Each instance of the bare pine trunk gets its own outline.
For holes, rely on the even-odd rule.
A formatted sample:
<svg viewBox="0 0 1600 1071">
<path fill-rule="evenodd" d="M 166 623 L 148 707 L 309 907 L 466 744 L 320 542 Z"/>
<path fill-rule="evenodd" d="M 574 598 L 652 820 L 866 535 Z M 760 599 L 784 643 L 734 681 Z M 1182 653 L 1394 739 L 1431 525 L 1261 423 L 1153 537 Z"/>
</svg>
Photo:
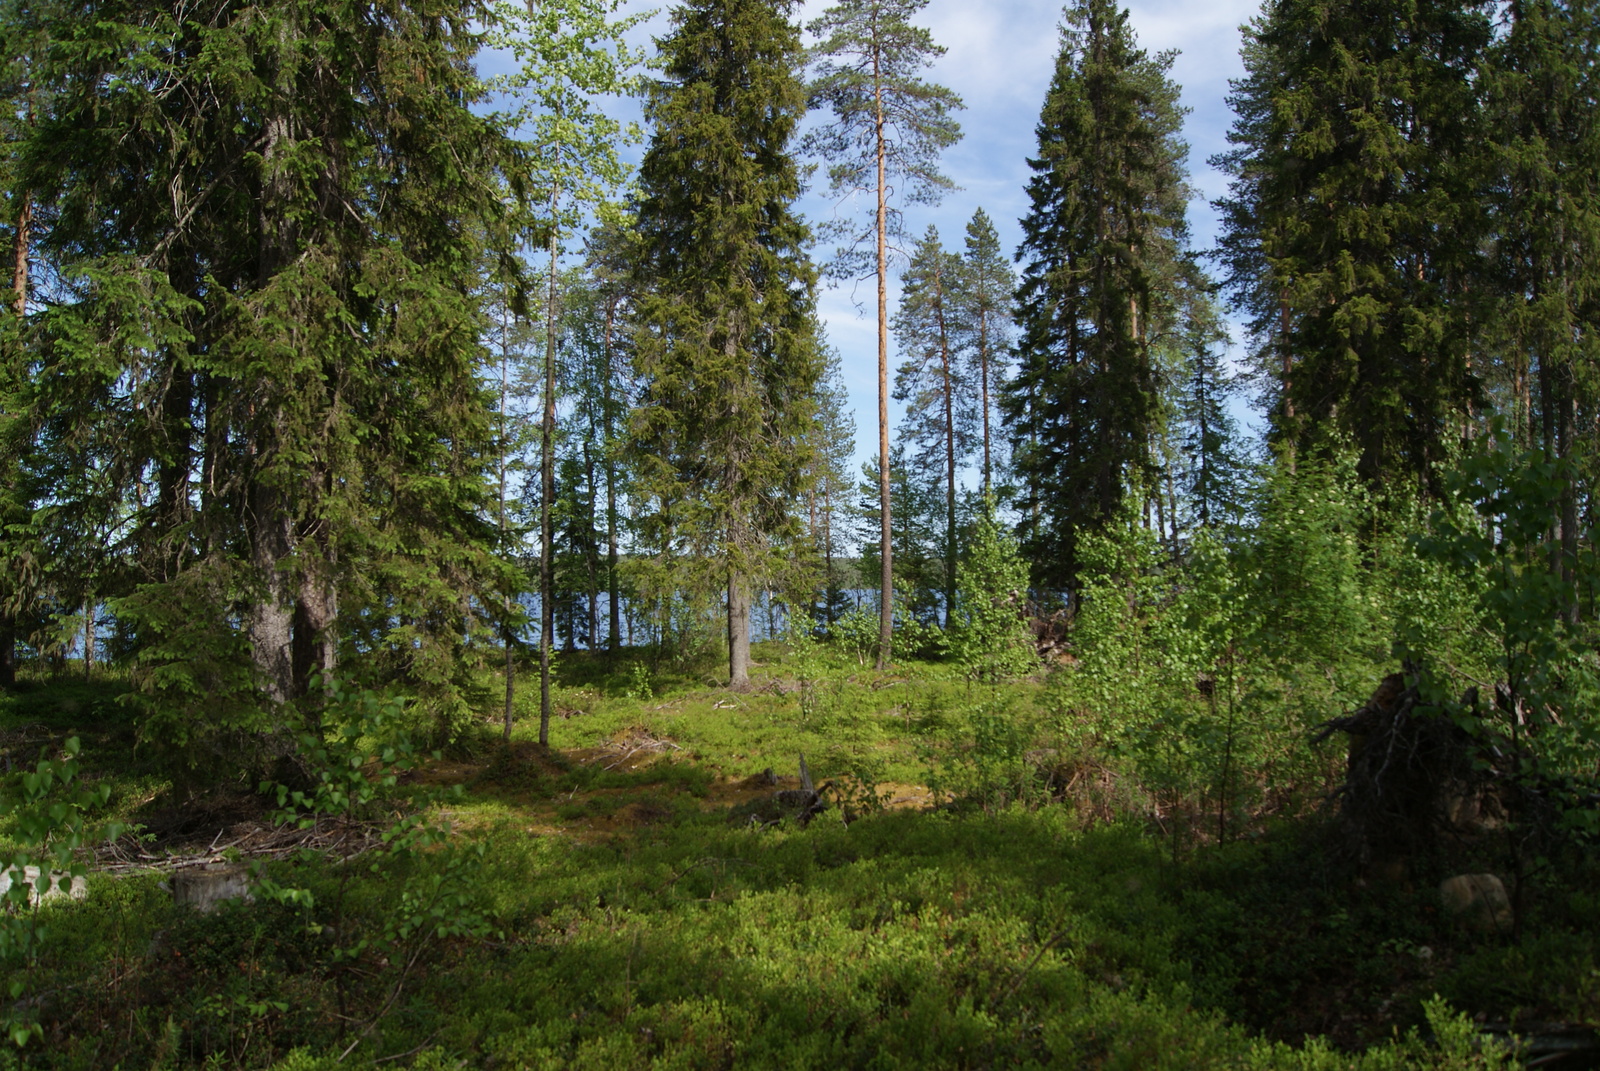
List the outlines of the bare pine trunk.
<svg viewBox="0 0 1600 1071">
<path fill-rule="evenodd" d="M 978 352 L 979 360 L 983 437 L 983 464 L 982 479 L 983 493 L 986 498 L 991 494 L 992 474 L 989 384 L 988 373 L 989 369 L 988 318 L 987 310 L 980 311 Z"/>
<path fill-rule="evenodd" d="M 1295 416 L 1292 381 L 1293 357 L 1290 341 L 1290 310 L 1286 297 L 1280 299 L 1280 310 L 1281 390 L 1285 423 L 1292 431 L 1288 438 L 1288 467 L 1291 474 L 1295 472 L 1295 435 L 1293 431 Z"/>
<path fill-rule="evenodd" d="M 549 241 L 549 281 L 546 311 L 546 349 L 544 375 L 544 402 L 541 431 L 540 576 L 541 623 L 540 636 L 540 682 L 541 694 L 539 744 L 548 748 L 551 713 L 551 642 L 553 627 L 552 507 L 554 494 L 553 439 L 555 420 L 555 368 L 558 247 L 553 229 Z M 555 218 L 559 192 L 558 188 L 552 190 L 551 219 Z"/>
<path fill-rule="evenodd" d="M 956 477 L 953 405 L 953 387 L 951 373 L 951 362 L 943 300 L 942 274 L 936 269 L 935 279 L 936 307 L 940 344 L 942 382 L 944 410 L 947 472 L 946 503 L 947 507 L 945 553 L 944 625 L 948 630 L 955 597 L 956 581 Z"/>
<path fill-rule="evenodd" d="M 584 451 L 587 491 L 588 530 L 585 536 L 585 554 L 588 585 L 587 590 L 588 613 L 587 632 L 587 649 L 592 652 L 598 648 L 598 601 L 599 579 L 598 547 L 592 536 L 595 530 L 597 499 L 595 480 L 595 468 L 591 451 L 586 443 Z"/>
<path fill-rule="evenodd" d="M 29 260 L 33 206 L 31 193 L 23 192 L 16 226 L 14 246 L 14 265 L 12 286 L 14 312 L 19 320 L 26 316 L 27 291 L 29 283 Z"/>
<path fill-rule="evenodd" d="M 834 622 L 834 605 L 832 599 L 834 578 L 832 537 L 831 532 L 832 510 L 832 481 L 831 476 L 824 481 L 824 500 L 822 516 L 823 552 L 825 568 L 824 591 L 824 613 L 827 623 L 831 626 Z"/>
<path fill-rule="evenodd" d="M 502 305 L 501 314 L 501 342 L 502 356 L 500 404 L 500 451 L 498 461 L 498 518 L 502 536 L 506 533 L 507 451 L 507 435 L 506 414 L 509 392 L 509 355 L 507 311 Z M 503 739 L 508 743 L 511 738 L 514 715 L 515 668 L 513 632 L 509 623 L 513 610 L 513 595 L 508 591 L 505 596 L 503 607 L 505 622 L 502 632 L 504 654 Z"/>
<path fill-rule="evenodd" d="M 878 353 L 878 415 L 880 462 L 880 542 L 881 546 L 880 629 L 877 669 L 886 669 L 891 659 L 893 626 L 893 590 L 890 461 L 888 403 L 887 235 L 886 182 L 886 138 L 879 58 L 874 52 L 876 162 L 877 173 L 876 242 Z"/>
</svg>

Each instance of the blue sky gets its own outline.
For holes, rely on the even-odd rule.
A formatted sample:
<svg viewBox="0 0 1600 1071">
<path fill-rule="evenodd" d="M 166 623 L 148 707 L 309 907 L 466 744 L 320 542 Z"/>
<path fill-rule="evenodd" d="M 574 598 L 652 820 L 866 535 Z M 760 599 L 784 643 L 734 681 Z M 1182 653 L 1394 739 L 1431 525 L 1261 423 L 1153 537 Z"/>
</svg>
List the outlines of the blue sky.
<svg viewBox="0 0 1600 1071">
<path fill-rule="evenodd" d="M 1034 130 L 1058 49 L 1061 5 L 1057 0 L 930 0 L 918 20 L 948 52 L 927 71 L 927 77 L 956 91 L 967 107 L 959 116 L 965 137 L 944 155 L 944 170 L 962 188 L 947 195 L 939 206 L 909 206 L 906 212 L 907 233 L 918 236 L 932 223 L 948 248 L 960 248 L 967 222 L 979 206 L 994 220 L 1006 250 L 1014 252 L 1020 237 L 1019 219 L 1026 213 L 1027 157 L 1036 149 Z M 1205 163 L 1210 156 L 1225 149 L 1231 117 L 1226 102 L 1229 80 L 1240 75 L 1239 27 L 1257 14 L 1260 0 L 1138 0 L 1127 7 L 1141 47 L 1152 53 L 1177 50 L 1172 75 L 1190 112 L 1185 127 L 1194 197 L 1189 212 L 1194 247 L 1208 249 L 1216 235 L 1216 220 L 1207 202 L 1224 192 L 1225 180 Z M 876 453 L 876 331 L 871 280 L 854 287 L 837 285 L 821 293 L 820 306 L 830 342 L 840 351 L 857 423 L 857 464 Z M 631 2 L 629 10 L 657 9 L 655 17 L 632 36 L 642 44 L 668 30 L 667 5 Z M 807 195 L 800 207 L 814 221 L 827 217 L 834 207 L 825 196 Z M 812 0 L 799 10 L 802 25 L 817 16 L 829 2 Z M 891 314 L 898 284 L 898 267 L 891 282 Z M 891 373 L 900 358 L 891 350 Z M 826 121 L 820 113 L 807 122 Z"/>
<path fill-rule="evenodd" d="M 1035 128 L 1058 50 L 1061 5 L 1053 0 L 1008 0 L 996 4 L 967 0 L 931 0 L 919 21 L 948 52 L 929 70 L 929 78 L 957 91 L 967 107 L 960 117 L 965 137 L 945 154 L 945 172 L 961 187 L 936 207 L 910 206 L 906 214 L 907 231 L 916 236 L 933 223 L 948 248 L 960 248 L 966 223 L 980 205 L 995 222 L 1005 249 L 1014 252 L 1021 237 L 1019 221 L 1027 212 L 1028 157 L 1036 151 Z M 1217 229 L 1208 201 L 1224 193 L 1226 182 L 1205 161 L 1225 148 L 1231 114 L 1226 103 L 1229 79 L 1240 76 L 1239 27 L 1259 11 L 1258 0 L 1185 1 L 1147 0 L 1129 5 L 1130 22 L 1147 52 L 1178 50 L 1172 73 L 1190 110 L 1185 126 L 1195 198 L 1189 213 L 1195 248 L 1209 248 Z M 842 354 L 846 380 L 857 415 L 857 463 L 876 452 L 876 327 L 872 307 L 858 310 L 847 287 L 825 291 L 820 302 L 830 341 Z M 833 210 L 823 197 L 811 196 L 803 206 L 814 219 Z M 826 3 L 806 4 L 804 20 L 814 17 Z M 871 301 L 870 281 L 855 296 Z M 891 372 L 899 357 L 891 351 Z"/>
</svg>

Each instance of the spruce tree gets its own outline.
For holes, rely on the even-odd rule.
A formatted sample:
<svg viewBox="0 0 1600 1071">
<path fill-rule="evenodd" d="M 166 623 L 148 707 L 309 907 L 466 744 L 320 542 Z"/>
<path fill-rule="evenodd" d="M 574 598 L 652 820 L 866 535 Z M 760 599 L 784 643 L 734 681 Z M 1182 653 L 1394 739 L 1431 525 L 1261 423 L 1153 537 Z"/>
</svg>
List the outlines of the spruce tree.
<svg viewBox="0 0 1600 1071">
<path fill-rule="evenodd" d="M 959 567 L 959 594 L 947 628 L 946 645 L 950 655 L 970 680 L 997 683 L 1020 676 L 1038 667 L 1039 657 L 1024 611 L 1028 603 L 1028 568 L 1014 539 L 1000 526 L 994 497 L 983 496 L 975 521 L 969 551 Z"/>
<path fill-rule="evenodd" d="M 248 747 L 285 748 L 292 703 L 315 723 L 321 694 L 312 681 L 335 670 L 341 650 L 363 652 L 374 675 L 398 678 L 424 698 L 446 729 L 461 717 L 463 617 L 493 589 L 492 407 L 478 376 L 484 355 L 479 291 L 486 244 L 508 262 L 515 242 L 500 180 L 518 175 L 523 161 L 502 127 L 475 111 L 485 100 L 471 63 L 478 41 L 462 12 L 400 3 L 377 10 L 353 3 L 185 6 L 121 5 L 113 11 L 7 6 L 6 41 L 44 39 L 28 56 L 43 105 L 16 152 L 20 181 L 54 217 L 36 252 L 50 263 L 59 298 L 42 322 L 25 406 L 35 427 L 116 489 L 111 498 L 67 488 L 80 508 L 100 513 L 84 531 L 119 532 L 130 572 L 115 609 L 137 652 L 137 680 L 154 702 L 146 732 L 172 742 L 183 760 L 249 764 Z"/>
<path fill-rule="evenodd" d="M 899 438 L 910 449 L 907 456 L 908 477 L 941 496 L 944 503 L 944 533 L 940 553 L 944 566 L 943 604 L 946 623 L 955 601 L 957 553 L 957 467 L 970 456 L 978 415 L 973 387 L 957 359 L 955 318 L 961 261 L 942 247 L 936 228 L 930 227 L 912 253 L 893 326 L 905 360 L 897 371 L 894 398 L 907 404 Z"/>
<path fill-rule="evenodd" d="M 1476 318 L 1467 311 L 1484 236 L 1481 138 L 1475 81 L 1490 31 L 1485 6 L 1444 0 L 1397 5 L 1368 0 L 1274 0 L 1246 32 L 1246 77 L 1235 84 L 1235 150 L 1217 161 L 1235 177 L 1224 202 L 1224 248 L 1234 300 L 1251 314 L 1258 352 L 1271 350 L 1279 395 L 1273 415 L 1273 436 L 1300 449 L 1321 448 L 1344 436 L 1358 444 L 1361 474 L 1372 485 L 1410 492 L 1427 484 L 1478 391 L 1468 358 Z"/>
<path fill-rule="evenodd" d="M 808 148 L 829 163 L 829 191 L 842 200 L 870 190 L 876 198 L 872 225 L 864 232 L 841 220 L 834 232 L 845 238 L 832 267 L 842 277 L 874 276 L 877 283 L 880 583 L 879 669 L 883 668 L 892 655 L 893 603 L 893 561 L 888 403 L 888 264 L 891 241 L 901 234 L 901 216 L 890 195 L 896 189 L 911 203 L 935 203 L 953 183 L 937 169 L 938 154 L 961 137 L 952 113 L 964 105 L 948 88 L 924 81 L 919 72 L 944 51 L 925 30 L 910 23 L 928 0 L 846 0 L 829 8 L 807 27 L 820 40 L 812 52 L 819 60 L 810 92 L 813 106 L 828 106 L 835 120 L 808 138 Z M 871 253 L 861 247 L 871 239 Z"/>
<path fill-rule="evenodd" d="M 1168 77 L 1172 55 L 1149 56 L 1138 48 L 1126 15 L 1109 0 L 1081 0 L 1067 10 L 1056 67 L 1037 129 L 1039 147 L 1028 189 L 1031 204 L 1019 257 L 1026 260 L 1018 293 L 1018 368 L 1006 386 L 1004 403 L 1012 437 L 1016 475 L 1022 487 L 1023 541 L 1041 582 L 1060 586 L 1073 574 L 1077 532 L 1106 524 L 1116 515 L 1127 489 L 1149 487 L 1154 475 L 1150 446 L 1160 418 L 1159 388 L 1150 351 L 1153 325 L 1170 315 L 1173 268 L 1185 239 L 1184 211 L 1187 194 L 1177 88 Z"/>
<path fill-rule="evenodd" d="M 1575 624 L 1579 604 L 1574 584 L 1580 535 L 1579 504 L 1593 496 L 1594 416 L 1600 392 L 1600 338 L 1593 327 L 1600 303 L 1600 126 L 1595 113 L 1596 92 L 1600 92 L 1600 11 L 1587 0 L 1519 0 L 1509 6 L 1509 29 L 1493 48 L 1486 90 L 1497 152 L 1491 204 L 1494 262 L 1495 323 L 1505 366 L 1501 378 L 1510 388 L 1505 406 L 1524 443 L 1539 442 L 1547 456 L 1569 462 L 1560 467 L 1562 486 L 1551 525 L 1551 566 L 1566 590 L 1564 613 Z M 1580 479 L 1578 460 L 1589 462 Z"/>
<path fill-rule="evenodd" d="M 1217 304 L 1209 289 L 1193 286 L 1185 296 L 1187 306 L 1178 340 L 1179 352 L 1174 385 L 1174 414 L 1179 460 L 1173 506 L 1173 526 L 1175 534 L 1185 528 L 1213 528 L 1236 518 L 1241 511 L 1246 472 L 1236 423 L 1228 408 L 1238 391 L 1236 377 L 1228 369 L 1224 353 L 1229 337 Z"/>
<path fill-rule="evenodd" d="M 792 208 L 801 186 L 789 145 L 806 104 L 799 73 L 800 43 L 785 0 L 695 0 L 673 11 L 672 32 L 661 42 L 663 73 L 646 106 L 653 134 L 640 173 L 637 361 L 643 389 L 633 432 L 640 451 L 640 491 L 652 500 L 658 525 L 670 523 L 675 537 L 689 544 L 697 571 L 711 573 L 727 593 L 730 687 L 744 687 L 749 673 L 749 620 L 752 585 L 783 562 L 782 546 L 800 533 L 793 508 L 809 471 L 816 385 L 823 369 L 813 319 L 815 272 L 806 253 L 807 229 Z M 677 578 L 681 584 L 696 585 L 693 573 Z"/>
</svg>

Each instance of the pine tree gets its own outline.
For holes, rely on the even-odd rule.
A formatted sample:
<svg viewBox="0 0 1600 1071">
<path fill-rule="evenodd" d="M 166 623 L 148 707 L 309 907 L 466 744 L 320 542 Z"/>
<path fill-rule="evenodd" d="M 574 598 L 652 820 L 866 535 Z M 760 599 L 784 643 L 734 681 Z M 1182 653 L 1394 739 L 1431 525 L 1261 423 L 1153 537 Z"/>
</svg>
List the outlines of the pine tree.
<svg viewBox="0 0 1600 1071">
<path fill-rule="evenodd" d="M 633 433 L 640 450 L 640 490 L 653 500 L 658 521 L 691 546 L 700 569 L 717 574 L 727 593 L 730 687 L 747 684 L 752 583 L 782 563 L 781 545 L 799 534 L 794 511 L 810 462 L 816 384 L 823 369 L 813 318 L 814 271 L 804 250 L 809 233 L 792 208 L 801 186 L 789 145 L 806 103 L 798 73 L 799 34 L 787 17 L 791 4 L 766 0 L 695 0 L 674 11 L 672 33 L 662 42 L 664 80 L 654 88 L 646 112 L 654 131 L 641 169 L 638 368 L 644 386 Z"/>
<path fill-rule="evenodd" d="M 944 564 L 943 605 L 946 622 L 955 598 L 957 551 L 957 469 L 970 455 L 978 416 L 973 389 L 958 361 L 955 346 L 956 291 L 961 271 L 960 259 L 942 248 L 936 228 L 931 227 L 912 253 L 893 326 L 905 360 L 897 371 L 893 398 L 906 404 L 899 440 L 910 448 L 907 455 L 908 477 L 941 494 L 944 502 L 944 536 L 939 554 Z"/>
<path fill-rule="evenodd" d="M 1399 489 L 1425 486 L 1478 389 L 1467 359 L 1474 327 L 1465 301 L 1483 237 L 1479 112 L 1474 81 L 1490 32 L 1484 6 L 1443 0 L 1396 5 L 1369 0 L 1275 0 L 1247 31 L 1247 77 L 1234 85 L 1238 121 L 1230 137 L 1239 148 L 1217 161 L 1235 177 L 1224 210 L 1224 246 L 1234 299 L 1250 312 L 1259 353 L 1271 349 L 1280 383 L 1273 435 L 1301 449 L 1317 448 L 1347 435 L 1361 450 L 1360 471 L 1369 484 Z"/>
<path fill-rule="evenodd" d="M 963 257 L 955 295 L 957 310 L 955 336 L 961 356 L 978 384 L 978 405 L 981 416 L 982 494 L 992 494 L 997 465 L 995 456 L 997 445 L 991 424 L 1000 385 L 1007 375 L 1014 323 L 1011 310 L 1017 281 L 990 218 L 980 207 L 967 225 Z"/>
<path fill-rule="evenodd" d="M 1174 268 L 1185 239 L 1184 212 L 1186 191 L 1177 89 L 1168 77 L 1172 55 L 1149 56 L 1137 46 L 1126 16 L 1108 0 L 1082 0 L 1067 10 L 1055 72 L 1038 125 L 1039 155 L 1031 161 L 1030 202 L 1020 256 L 1027 259 L 1018 293 L 1020 332 L 1017 373 L 1005 386 L 1005 405 L 1022 494 L 1024 543 L 1043 583 L 1060 585 L 1073 574 L 1077 531 L 1106 524 L 1116 515 L 1128 487 L 1144 490 L 1154 479 L 1150 445 L 1160 417 L 1160 396 L 1151 353 L 1152 327 L 1169 315 Z"/>
<path fill-rule="evenodd" d="M 941 547 L 944 541 L 943 495 L 937 485 L 912 478 L 904 444 L 897 442 L 891 451 L 890 483 L 893 527 L 891 532 L 897 619 L 931 625 L 939 623 L 945 576 Z M 862 463 L 863 482 L 858 485 L 858 516 L 863 524 L 875 526 L 880 514 L 878 492 L 882 481 L 874 460 Z M 882 573 L 878 543 L 868 541 L 861 548 L 862 582 L 869 582 Z"/>
<path fill-rule="evenodd" d="M 808 138 L 808 148 L 828 161 L 830 192 L 843 199 L 870 190 L 876 195 L 872 227 L 863 233 L 842 220 L 834 233 L 849 237 L 834 261 L 834 272 L 849 278 L 872 274 L 877 282 L 880 541 L 880 619 L 879 668 L 886 666 L 892 652 L 893 606 L 893 564 L 888 403 L 888 263 L 890 241 L 901 234 L 900 213 L 889 197 L 893 186 L 911 203 L 935 203 L 953 183 L 937 169 L 938 154 L 961 137 L 959 127 L 950 113 L 964 106 L 954 92 L 921 79 L 920 71 L 944 51 L 926 31 L 909 23 L 928 0 L 843 0 L 809 25 L 808 32 L 821 39 L 813 51 L 820 60 L 810 91 L 812 106 L 828 106 L 835 121 Z M 861 246 L 871 238 L 871 253 Z"/>
</svg>

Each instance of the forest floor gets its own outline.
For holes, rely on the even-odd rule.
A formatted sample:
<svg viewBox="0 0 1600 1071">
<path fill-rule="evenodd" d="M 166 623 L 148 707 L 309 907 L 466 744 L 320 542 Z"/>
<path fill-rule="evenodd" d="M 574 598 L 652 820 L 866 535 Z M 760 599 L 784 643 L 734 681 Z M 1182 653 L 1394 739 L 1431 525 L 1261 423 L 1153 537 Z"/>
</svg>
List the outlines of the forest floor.
<svg viewBox="0 0 1600 1071">
<path fill-rule="evenodd" d="M 917 664 L 887 675 L 844 662 L 804 685 L 771 647 L 753 690 L 735 695 L 703 678 L 569 657 L 556 690 L 550 750 L 538 746 L 536 682 L 521 681 L 511 744 L 488 712 L 450 748 L 403 773 L 382 806 L 285 824 L 263 795 L 240 789 L 175 803 L 153 747 L 140 742 L 113 683 L 40 682 L 0 699 L 0 743 L 10 770 L 79 737 L 85 780 L 111 786 L 110 814 L 137 827 L 94 857 L 85 901 L 45 905 L 33 920 L 46 928 L 26 966 L 14 958 L 6 1028 L 29 1027 L 26 1044 L 0 1043 L 0 1067 L 704 1067 L 1504 1067 L 1490 1032 L 1500 1023 L 1581 1049 L 1600 1020 L 1600 902 L 1591 861 L 1555 861 L 1529 897 L 1522 939 L 1469 933 L 1440 912 L 1432 863 L 1382 881 L 1355 874 L 1328 849 L 1325 784 L 1271 794 L 1273 811 L 1239 816 L 1223 842 L 1202 800 L 1159 803 L 1108 755 L 1066 749 L 1049 731 L 1047 684 L 971 687 L 942 667 Z M 256 895 L 203 914 L 172 903 L 173 868 L 205 862 L 251 868 Z M 827 808 L 800 820 L 801 756 Z M 1538 1066 L 1595 1067 L 1587 1051 Z"/>
</svg>

